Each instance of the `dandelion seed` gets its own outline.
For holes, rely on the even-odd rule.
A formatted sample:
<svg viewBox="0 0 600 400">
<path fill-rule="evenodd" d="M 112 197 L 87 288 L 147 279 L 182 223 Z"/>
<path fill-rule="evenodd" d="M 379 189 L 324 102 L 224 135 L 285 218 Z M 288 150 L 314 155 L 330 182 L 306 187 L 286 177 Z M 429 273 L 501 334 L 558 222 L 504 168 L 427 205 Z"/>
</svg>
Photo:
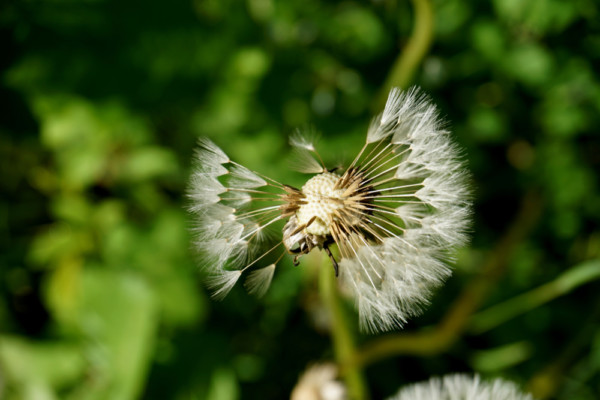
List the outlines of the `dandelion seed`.
<svg viewBox="0 0 600 400">
<path fill-rule="evenodd" d="M 491 381 L 483 381 L 477 376 L 472 377 L 467 375 L 457 374 L 445 376 L 441 378 L 433 378 L 428 381 L 410 385 L 402 389 L 394 396 L 387 400 L 533 400 L 533 396 L 521 392 L 517 386 L 511 382 L 500 379 L 496 379 Z"/>
<path fill-rule="evenodd" d="M 249 292 L 260 296 L 264 295 L 268 289 L 272 280 L 274 274 L 275 268 L 275 264 L 273 264 L 261 269 L 255 270 L 249 274 L 245 284 Z"/>
<path fill-rule="evenodd" d="M 319 137 L 317 133 L 314 129 L 310 129 L 303 132 L 299 130 L 295 132 L 290 136 L 289 140 L 291 146 L 296 147 L 303 148 L 309 151 L 314 152 L 316 151 L 315 147 L 315 143 Z"/>
<path fill-rule="evenodd" d="M 451 272 L 448 263 L 452 250 L 466 242 L 470 215 L 468 180 L 458 149 L 443 126 L 435 106 L 417 88 L 404 92 L 394 88 L 390 94 L 384 112 L 370 124 L 365 144 L 358 155 L 345 170 L 328 170 L 316 151 L 312 131 L 306 137 L 297 132 L 289 141 L 299 156 L 299 170 L 315 174 L 300 189 L 285 185 L 237 164 L 208 139 L 201 139 L 196 156 L 197 167 L 192 176 L 190 192 L 190 211 L 196 215 L 194 230 L 197 246 L 205 258 L 204 266 L 219 296 L 225 296 L 243 272 L 250 272 L 246 287 L 260 294 L 267 290 L 278 263 L 285 254 L 292 254 L 296 265 L 300 257 L 316 248 L 324 250 L 329 257 L 342 290 L 354 298 L 363 329 L 375 332 L 397 328 L 413 316 L 419 314 L 428 303 L 432 290 L 441 285 Z M 336 244 L 337 254 L 330 250 Z"/>
<path fill-rule="evenodd" d="M 212 275 L 208 281 L 208 286 L 214 290 L 213 294 L 213 298 L 217 299 L 221 299 L 225 297 L 231 289 L 237 282 L 242 275 L 242 271 L 230 271 L 224 270 L 216 274 Z"/>
<path fill-rule="evenodd" d="M 291 135 L 289 142 L 293 148 L 293 152 L 290 164 L 291 168 L 300 172 L 313 174 L 325 172 L 325 168 L 321 159 L 315 148 L 315 143 L 319 137 L 313 129 L 302 132 L 298 131 Z M 319 160 L 315 159 L 315 156 L 320 159 Z"/>
</svg>

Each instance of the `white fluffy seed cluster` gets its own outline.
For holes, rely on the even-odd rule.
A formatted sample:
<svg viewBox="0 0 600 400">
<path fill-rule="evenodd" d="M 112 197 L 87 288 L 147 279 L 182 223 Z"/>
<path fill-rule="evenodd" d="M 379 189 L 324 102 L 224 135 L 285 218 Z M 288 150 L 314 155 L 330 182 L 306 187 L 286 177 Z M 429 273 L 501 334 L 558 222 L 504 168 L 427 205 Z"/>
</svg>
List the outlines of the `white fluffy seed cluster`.
<svg viewBox="0 0 600 400">
<path fill-rule="evenodd" d="M 253 214 L 241 212 L 251 201 L 252 190 L 265 186 L 267 182 L 256 174 L 244 167 L 231 161 L 223 151 L 208 139 L 203 138 L 198 141 L 199 148 L 196 152 L 195 164 L 188 195 L 191 200 L 189 209 L 195 216 L 193 231 L 196 246 L 202 257 L 202 264 L 208 276 L 207 283 L 213 290 L 213 297 L 220 298 L 225 296 L 242 275 L 242 270 L 234 268 L 249 263 L 255 258 L 255 250 L 259 248 L 266 239 L 262 228 Z M 246 282 L 249 291 L 261 294 L 268 288 L 274 271 L 274 265 L 251 272 Z M 229 264 L 233 269 L 226 268 Z"/>
<path fill-rule="evenodd" d="M 471 376 L 459 374 L 445 376 L 441 378 L 433 378 L 428 381 L 410 385 L 402 389 L 394 396 L 387 400 L 533 400 L 532 396 L 521 391 L 514 383 L 500 379 L 488 381 L 483 381 L 477 376 Z"/>
<path fill-rule="evenodd" d="M 448 263 L 454 249 L 467 241 L 466 231 L 470 222 L 470 198 L 466 174 L 457 148 L 444 128 L 435 106 L 416 89 L 404 92 L 394 89 L 390 94 L 384 113 L 373 121 L 367 136 L 367 144 L 375 147 L 376 156 L 368 157 L 361 164 L 378 162 L 372 158 L 386 158 L 390 161 L 376 171 L 387 167 L 387 185 L 373 185 L 380 194 L 372 200 L 378 205 L 371 219 L 374 226 L 380 226 L 382 232 L 391 231 L 379 243 L 363 246 L 354 246 L 355 256 L 343 259 L 340 265 L 341 283 L 354 298 L 359 311 L 361 326 L 368 331 L 383 331 L 398 328 L 412 316 L 419 314 L 428 303 L 433 290 L 442 284 L 451 273 Z M 398 221 L 399 231 L 393 231 L 389 219 Z"/>
<path fill-rule="evenodd" d="M 404 92 L 393 88 L 382 115 L 373 120 L 367 133 L 366 143 L 348 169 L 341 175 L 328 172 L 316 151 L 310 136 L 294 135 L 290 141 L 299 158 L 297 166 L 302 172 L 317 173 L 299 191 L 253 172 L 229 159 L 223 151 L 206 138 L 200 140 L 190 188 L 191 210 L 195 217 L 196 244 L 199 249 L 215 296 L 225 296 L 244 271 L 250 271 L 246 284 L 250 291 L 261 294 L 267 290 L 278 262 L 286 252 L 293 252 L 298 257 L 315 247 L 323 247 L 334 241 L 339 249 L 339 281 L 342 291 L 355 300 L 362 329 L 373 332 L 397 329 L 411 317 L 420 313 L 428 303 L 432 293 L 451 273 L 449 262 L 455 249 L 467 241 L 466 232 L 470 222 L 470 196 L 468 178 L 457 147 L 452 141 L 434 105 L 416 89 Z M 279 220 L 289 221 L 276 238 L 266 233 Z M 264 262 L 278 256 L 277 261 Z"/>
</svg>

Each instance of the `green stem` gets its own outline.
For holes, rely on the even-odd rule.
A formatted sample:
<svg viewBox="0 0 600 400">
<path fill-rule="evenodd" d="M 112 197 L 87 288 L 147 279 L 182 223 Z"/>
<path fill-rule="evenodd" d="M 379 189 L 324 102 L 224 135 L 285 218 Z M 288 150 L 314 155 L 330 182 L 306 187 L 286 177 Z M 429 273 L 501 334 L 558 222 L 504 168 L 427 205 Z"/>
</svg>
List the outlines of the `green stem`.
<svg viewBox="0 0 600 400">
<path fill-rule="evenodd" d="M 470 332 L 475 334 L 479 334 L 489 330 L 517 316 L 533 309 L 560 296 L 567 294 L 574 289 L 580 286 L 600 278 L 600 260 L 592 260 L 581 264 L 568 270 L 553 281 L 545 284 L 537 288 L 489 308 L 479 313 L 474 315 L 471 321 Z"/>
<path fill-rule="evenodd" d="M 380 110 L 385 102 L 390 89 L 394 87 L 406 88 L 410 83 L 418 66 L 427 53 L 432 43 L 434 27 L 434 12 L 430 0 L 411 0 L 414 8 L 414 24 L 411 36 L 394 63 L 392 68 L 380 93 L 374 106 L 374 110 Z"/>
<path fill-rule="evenodd" d="M 346 384 L 348 390 L 349 398 L 353 400 L 366 400 L 368 397 L 366 390 L 365 380 L 360 367 L 351 363 L 355 356 L 356 350 L 355 342 L 341 301 L 338 295 L 337 281 L 332 268 L 328 268 L 325 262 L 320 269 L 319 287 L 322 300 L 328 309 L 331 317 L 331 334 L 333 342 L 334 352 L 336 360 Z"/>
</svg>

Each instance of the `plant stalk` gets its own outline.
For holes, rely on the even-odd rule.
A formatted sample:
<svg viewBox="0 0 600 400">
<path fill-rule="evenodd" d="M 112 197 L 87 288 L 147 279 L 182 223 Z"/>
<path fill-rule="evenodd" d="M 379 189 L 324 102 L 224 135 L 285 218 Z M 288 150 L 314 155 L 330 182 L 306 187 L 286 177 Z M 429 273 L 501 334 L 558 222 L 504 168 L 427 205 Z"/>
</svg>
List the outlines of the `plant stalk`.
<svg viewBox="0 0 600 400">
<path fill-rule="evenodd" d="M 368 395 L 366 389 L 365 379 L 363 375 L 361 367 L 351 362 L 356 357 L 356 344 L 341 300 L 338 295 L 337 280 L 332 268 L 327 268 L 327 263 L 323 263 L 320 269 L 319 286 L 320 293 L 323 302 L 329 311 L 331 320 L 331 335 L 333 343 L 335 358 L 340 369 L 340 372 L 345 381 L 348 391 L 349 399 L 356 400 L 368 400 Z"/>
</svg>

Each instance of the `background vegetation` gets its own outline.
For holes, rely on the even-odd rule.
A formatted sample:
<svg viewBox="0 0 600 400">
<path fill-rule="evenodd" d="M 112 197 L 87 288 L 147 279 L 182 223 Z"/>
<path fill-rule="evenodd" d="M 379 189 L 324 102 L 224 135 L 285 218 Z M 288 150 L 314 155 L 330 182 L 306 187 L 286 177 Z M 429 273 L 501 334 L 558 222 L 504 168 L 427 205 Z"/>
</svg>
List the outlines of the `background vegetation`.
<svg viewBox="0 0 600 400">
<path fill-rule="evenodd" d="M 184 196 L 196 137 L 209 136 L 239 163 L 297 186 L 306 178 L 286 168 L 287 137 L 296 127 L 312 124 L 323 134 L 319 151 L 330 164 L 347 162 L 361 146 L 367 127 L 389 85 L 419 85 L 435 99 L 467 157 L 476 190 L 472 245 L 459 253 L 454 275 L 434 298 L 430 309 L 398 333 L 373 337 L 356 333 L 356 354 L 347 362 L 363 374 L 373 400 L 390 395 L 404 384 L 451 372 L 473 372 L 512 379 L 541 398 L 594 400 L 600 397 L 600 133 L 600 5 L 595 0 L 393 1 L 246 0 L 167 1 L 113 0 L 10 0 L 0 4 L 1 57 L 0 105 L 0 399 L 286 399 L 302 371 L 311 363 L 335 359 L 326 311 L 315 280 L 321 257 L 304 258 L 300 267 L 280 267 L 269 292 L 262 300 L 249 296 L 240 284 L 222 303 L 210 300 L 190 248 Z"/>
</svg>

